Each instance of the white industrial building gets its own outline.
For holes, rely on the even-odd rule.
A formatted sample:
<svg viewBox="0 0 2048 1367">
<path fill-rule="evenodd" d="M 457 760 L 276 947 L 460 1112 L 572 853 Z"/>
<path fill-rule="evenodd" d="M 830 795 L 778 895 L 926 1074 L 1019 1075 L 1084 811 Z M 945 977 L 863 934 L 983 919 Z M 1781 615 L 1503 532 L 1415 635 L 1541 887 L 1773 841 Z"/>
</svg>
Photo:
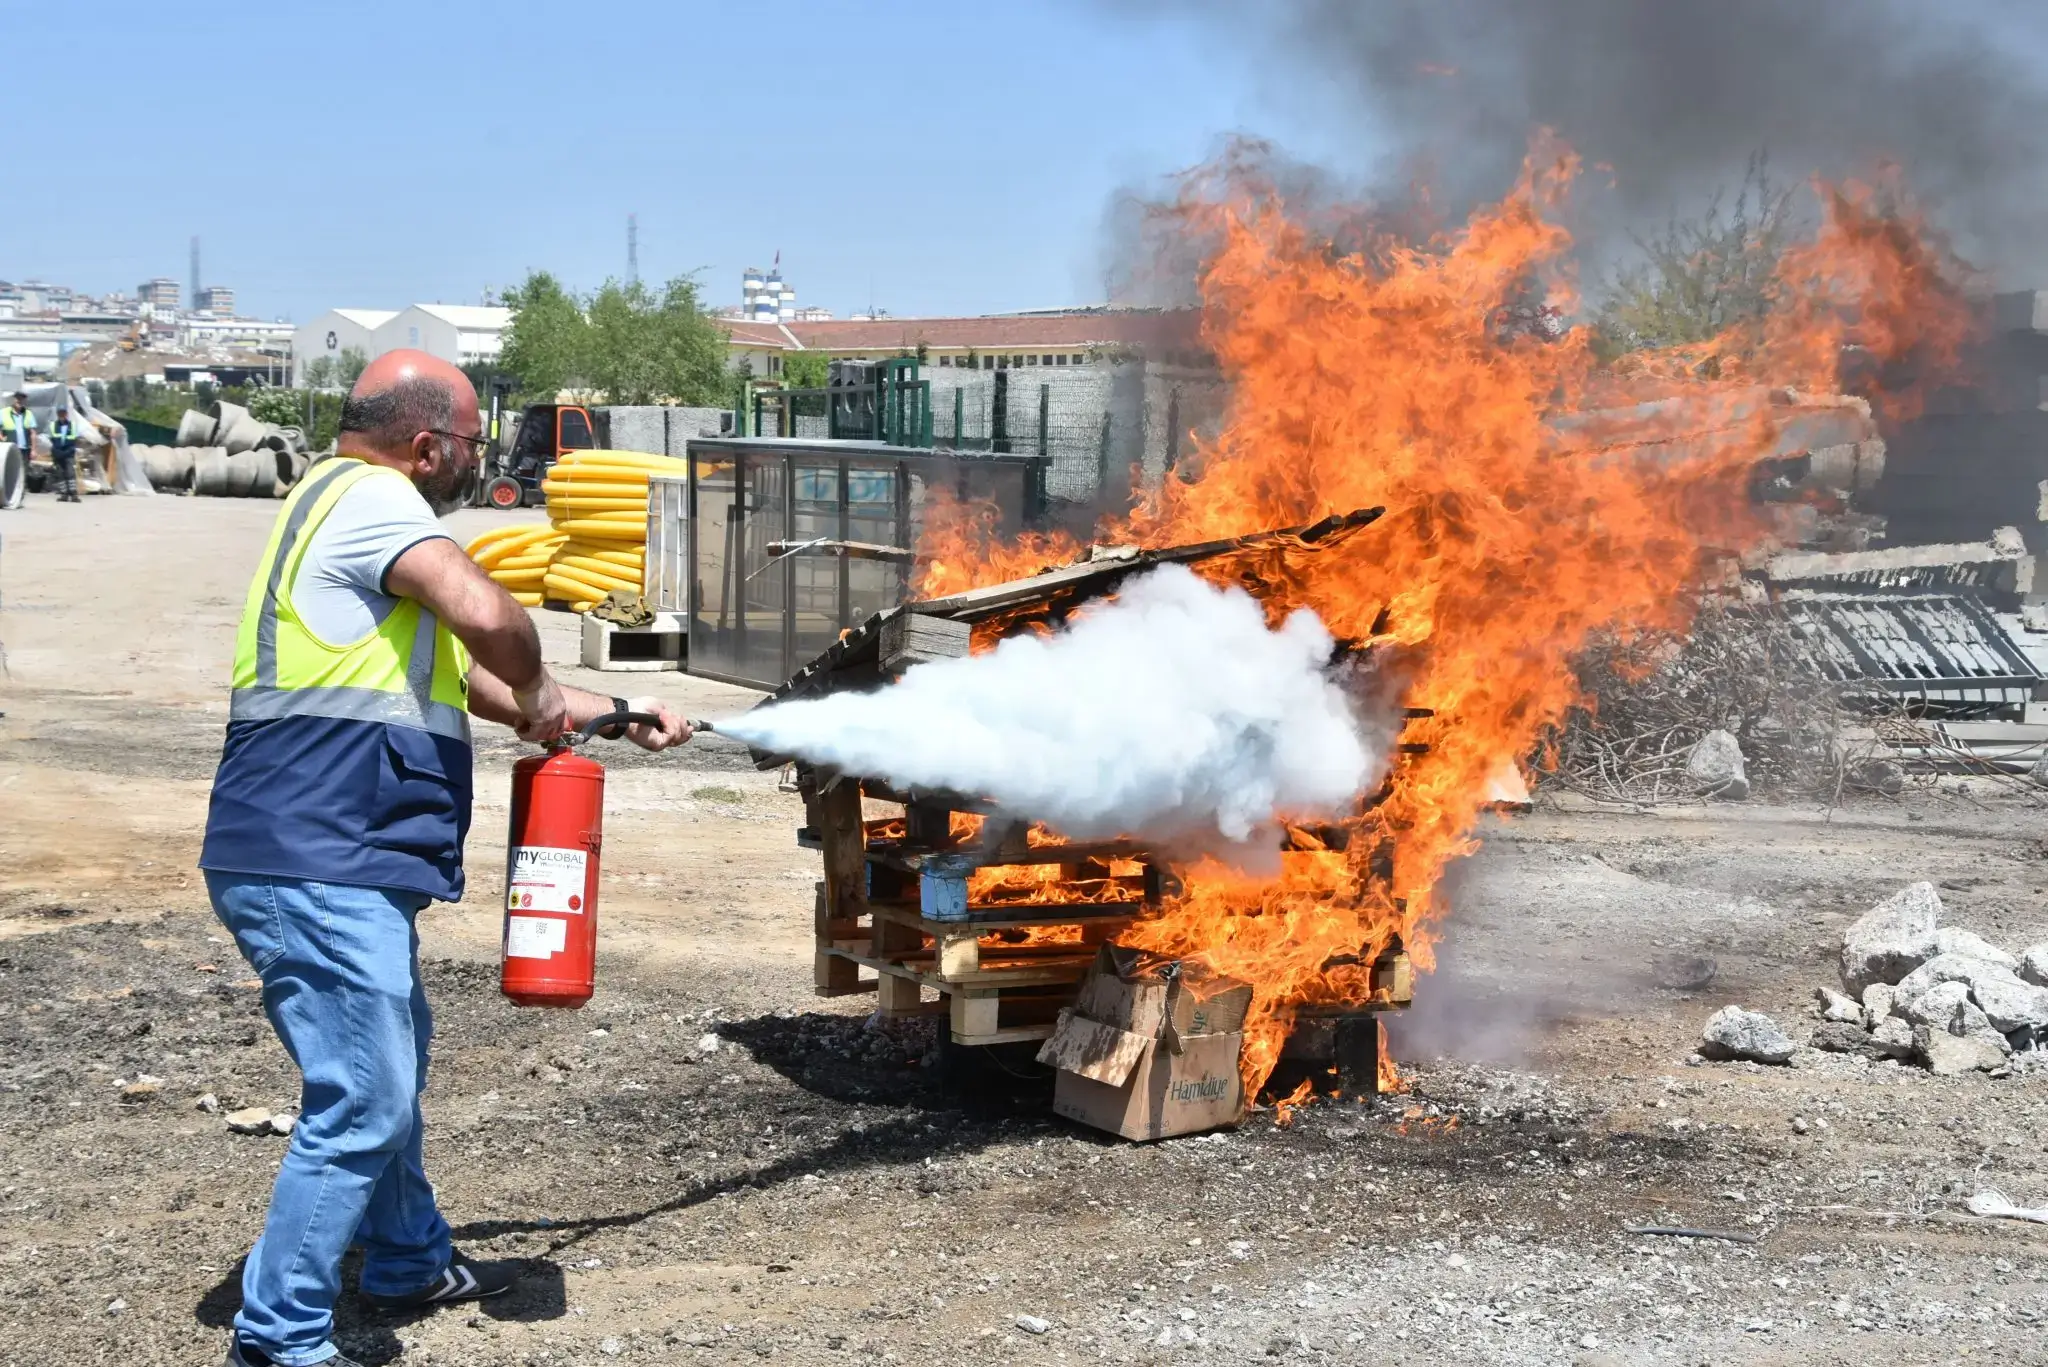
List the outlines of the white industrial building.
<svg viewBox="0 0 2048 1367">
<path fill-rule="evenodd" d="M 512 311 L 503 307 L 433 304 L 416 304 L 399 311 L 345 308 L 330 310 L 293 331 L 295 383 L 308 363 L 322 356 L 338 359 L 343 350 L 357 349 L 368 359 L 402 348 L 418 349 L 458 365 L 497 360 Z"/>
<path fill-rule="evenodd" d="M 512 311 L 504 307 L 436 304 L 414 304 L 377 326 L 372 356 L 402 348 L 417 349 L 457 365 L 496 360 L 501 351 L 504 331 L 510 326 Z"/>
<path fill-rule="evenodd" d="M 376 355 L 375 333 L 379 327 L 397 316 L 396 311 L 346 308 L 331 310 L 296 328 L 291 339 L 294 365 L 294 383 L 302 382 L 305 366 L 321 356 L 337 360 L 343 351 L 353 349 L 361 351 L 367 358 Z"/>
</svg>

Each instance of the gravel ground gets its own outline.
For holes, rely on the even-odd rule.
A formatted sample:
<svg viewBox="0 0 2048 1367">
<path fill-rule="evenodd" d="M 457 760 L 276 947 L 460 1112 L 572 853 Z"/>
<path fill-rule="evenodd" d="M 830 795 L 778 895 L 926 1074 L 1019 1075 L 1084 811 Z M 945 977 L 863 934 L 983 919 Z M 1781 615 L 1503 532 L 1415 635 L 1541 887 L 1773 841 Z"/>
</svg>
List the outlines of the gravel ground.
<svg viewBox="0 0 2048 1367">
<path fill-rule="evenodd" d="M 1552 809 L 1496 825 L 1455 879 L 1439 959 L 1394 1035 L 1411 1090 L 1373 1105 L 1317 1104 L 1283 1127 L 1262 1113 L 1226 1134 L 1131 1146 L 1052 1117 L 1048 1079 L 1025 1058 L 954 1059 L 923 1024 L 871 1027 L 862 1002 L 809 996 L 810 856 L 794 847 L 795 801 L 718 745 L 613 765 L 600 997 L 581 1013 L 519 1012 L 497 996 L 495 966 L 505 764 L 519 748 L 503 738 L 483 747 L 471 898 L 422 919 L 439 1030 L 427 1107 L 429 1168 L 467 1249 L 530 1261 L 527 1281 L 504 1301 L 417 1317 L 368 1314 L 346 1295 L 340 1337 L 365 1361 L 446 1364 L 1123 1362 L 2048 1363 L 2048 1227 L 1967 1216 L 1962 1198 L 1990 1186 L 2026 1205 L 2048 1205 L 2048 1078 L 1948 1077 L 1803 1050 L 1788 1067 L 1693 1062 L 1700 1025 L 1722 1004 L 1765 1010 L 1803 1041 L 1843 924 L 1905 881 L 1933 879 L 1953 921 L 2010 948 L 2048 939 L 2048 841 L 2038 808 L 1991 790 L 1946 789 L 1826 814 L 1746 805 L 1639 814 Z M 294 1075 L 191 875 L 240 583 L 272 509 L 200 500 L 92 500 L 61 523 L 40 503 L 9 521 L 5 639 L 11 668 L 1 725 L 0 993 L 0 1366 L 216 1362 L 284 1140 L 228 1133 L 225 1111 L 294 1104 Z M 652 689 L 707 713 L 744 702 L 734 691 L 668 676 Z M 1715 959 L 1713 981 L 1693 992 L 1660 987 L 1657 964 L 1673 955 Z M 1755 1243 L 1628 1234 L 1653 1223 L 1752 1235 Z M 570 625 L 543 619 L 552 658 L 574 658 Z M 102 572 L 84 584 L 65 568 L 89 553 Z"/>
</svg>

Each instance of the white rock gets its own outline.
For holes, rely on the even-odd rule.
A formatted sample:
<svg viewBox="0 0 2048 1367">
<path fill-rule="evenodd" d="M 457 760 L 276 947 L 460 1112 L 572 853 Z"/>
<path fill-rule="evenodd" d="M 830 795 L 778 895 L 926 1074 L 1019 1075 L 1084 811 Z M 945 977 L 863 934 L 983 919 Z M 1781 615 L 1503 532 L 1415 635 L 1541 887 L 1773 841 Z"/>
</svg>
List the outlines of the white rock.
<svg viewBox="0 0 2048 1367">
<path fill-rule="evenodd" d="M 1922 1025 L 1913 1027 L 1916 1053 L 1936 1076 L 1951 1076 L 1976 1071 L 1989 1071 L 2005 1064 L 2005 1054 L 1983 1036 L 1960 1037 Z"/>
<path fill-rule="evenodd" d="M 1864 1019 L 1863 1007 L 1856 1000 L 1823 986 L 1816 989 L 1816 997 L 1820 1004 L 1823 1020 L 1857 1024 L 1861 1024 Z"/>
<path fill-rule="evenodd" d="M 1964 981 L 1949 979 L 1904 1000 L 1898 1014 L 1913 1024 L 1948 1031 L 1959 1009 L 1970 1004 L 1970 986 Z"/>
<path fill-rule="evenodd" d="M 217 1098 L 214 1094 L 209 1092 L 201 1095 L 195 1102 L 195 1108 L 206 1113 L 216 1113 L 219 1108 L 219 1103 Z"/>
<path fill-rule="evenodd" d="M 1714 730 L 1703 735 L 1693 748 L 1687 762 L 1687 777 L 1701 793 L 1727 800 L 1741 800 L 1749 794 L 1749 788 L 1743 756 L 1736 738 L 1726 730 Z"/>
<path fill-rule="evenodd" d="M 1881 1020 L 1871 1034 L 1871 1045 L 1883 1054 L 1894 1059 L 1910 1058 L 1914 1052 L 1914 1026 L 1900 1016 L 1892 1015 Z"/>
<path fill-rule="evenodd" d="M 1874 983 L 1864 989 L 1862 999 L 1865 1027 L 1874 1030 L 1886 1018 L 1891 1015 L 1894 1001 L 1894 987 L 1885 983 Z"/>
<path fill-rule="evenodd" d="M 2048 986 L 2048 942 L 2028 947 L 2019 954 L 2018 974 L 2026 981 L 2039 986 Z"/>
<path fill-rule="evenodd" d="M 1860 917 L 1845 930 L 1841 956 L 1842 978 L 1849 992 L 1860 995 L 1872 983 L 1895 983 L 1935 955 L 1937 922 L 1942 910 L 1939 897 L 1932 884 L 1924 881 L 1909 885 Z"/>
<path fill-rule="evenodd" d="M 1973 932 L 1957 927 L 1942 927 L 1936 931 L 1936 954 L 1958 954 L 1998 964 L 2008 969 L 2018 969 L 2018 959 L 1988 942 Z"/>
<path fill-rule="evenodd" d="M 1716 1059 L 1743 1059 L 1775 1064 L 1788 1063 L 1797 1046 L 1770 1017 L 1732 1005 L 1723 1008 L 1711 1017 L 1702 1032 L 1701 1055 Z"/>
<path fill-rule="evenodd" d="M 1015 1322 L 1018 1328 L 1035 1335 L 1042 1335 L 1048 1333 L 1052 1327 L 1051 1323 L 1043 1318 L 1028 1314 L 1018 1316 Z"/>
<path fill-rule="evenodd" d="M 714 1033 L 706 1033 L 701 1035 L 696 1047 L 700 1053 L 712 1054 L 717 1052 L 722 1042 L 719 1036 Z"/>
<path fill-rule="evenodd" d="M 245 1134 L 271 1134 L 271 1114 L 267 1108 L 258 1106 L 245 1108 L 228 1114 L 224 1119 L 230 1132 Z"/>
<path fill-rule="evenodd" d="M 1971 984 L 1971 993 L 1992 1027 L 2003 1035 L 2022 1030 L 2038 1030 L 2048 1027 L 2048 989 L 2015 978 L 2009 979 L 1981 978 Z"/>
<path fill-rule="evenodd" d="M 291 1134 L 296 1125 L 296 1115 L 288 1113 L 278 1113 L 269 1117 L 268 1125 L 272 1132 L 281 1136 L 287 1136 Z"/>
<path fill-rule="evenodd" d="M 1914 999 L 1934 987 L 1949 982 L 1962 982 L 1974 989 L 1978 984 L 2003 981 L 2022 985 L 2015 972 L 1991 962 L 1957 954 L 1937 954 L 1898 981 L 1894 990 L 1893 1012 L 1904 1015 Z"/>
</svg>

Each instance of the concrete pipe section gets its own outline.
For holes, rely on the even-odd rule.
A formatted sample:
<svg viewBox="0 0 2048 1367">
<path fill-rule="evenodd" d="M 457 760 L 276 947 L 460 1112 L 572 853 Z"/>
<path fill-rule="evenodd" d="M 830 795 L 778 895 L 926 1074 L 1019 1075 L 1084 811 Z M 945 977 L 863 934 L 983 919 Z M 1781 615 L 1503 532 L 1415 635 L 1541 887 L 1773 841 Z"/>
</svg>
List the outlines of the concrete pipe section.
<svg viewBox="0 0 2048 1367">
<path fill-rule="evenodd" d="M 200 496 L 266 498 L 275 496 L 278 470 L 274 451 L 231 452 L 221 448 L 212 448 L 197 454 L 194 465 L 193 492 Z"/>
<path fill-rule="evenodd" d="M 196 409 L 188 411 L 181 417 L 177 431 L 176 444 L 181 447 L 206 447 L 214 444 L 214 433 L 218 424 L 217 416 Z"/>
</svg>

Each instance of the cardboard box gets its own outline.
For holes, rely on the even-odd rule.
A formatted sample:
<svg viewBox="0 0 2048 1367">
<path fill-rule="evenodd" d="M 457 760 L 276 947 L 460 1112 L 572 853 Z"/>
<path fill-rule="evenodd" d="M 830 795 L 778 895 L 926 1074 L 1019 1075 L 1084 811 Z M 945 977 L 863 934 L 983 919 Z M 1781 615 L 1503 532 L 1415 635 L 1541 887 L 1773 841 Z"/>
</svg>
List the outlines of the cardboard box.
<svg viewBox="0 0 2048 1367">
<path fill-rule="evenodd" d="M 1038 1060 L 1056 1068 L 1055 1112 L 1130 1139 L 1156 1139 L 1232 1124 L 1241 1118 L 1244 1101 L 1238 1068 L 1243 1026 L 1253 997 L 1251 984 L 1205 972 L 1200 966 L 1153 953 L 1106 944 L 1080 986 L 1074 1008 L 1063 1011 Z"/>
<path fill-rule="evenodd" d="M 1144 1141 L 1197 1132 L 1237 1123 L 1243 1112 L 1242 1082 L 1238 1069 L 1243 1035 L 1231 1033 L 1187 1037 L 1179 1053 L 1164 1050 L 1157 1041 L 1143 1041 L 1141 1056 L 1118 1081 L 1114 1066 L 1101 1069 L 1099 1077 L 1063 1068 L 1056 1076 L 1054 1101 L 1055 1113 L 1126 1138 Z"/>
</svg>

